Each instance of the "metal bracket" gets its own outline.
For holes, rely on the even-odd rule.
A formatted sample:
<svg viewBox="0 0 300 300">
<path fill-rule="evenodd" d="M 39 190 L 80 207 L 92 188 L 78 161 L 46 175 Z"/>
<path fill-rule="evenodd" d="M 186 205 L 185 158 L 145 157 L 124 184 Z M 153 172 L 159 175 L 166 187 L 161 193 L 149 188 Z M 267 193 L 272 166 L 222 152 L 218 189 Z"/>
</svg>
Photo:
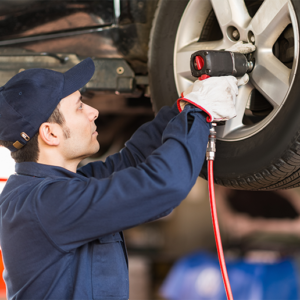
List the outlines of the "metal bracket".
<svg viewBox="0 0 300 300">
<path fill-rule="evenodd" d="M 60 72 L 65 72 L 80 62 L 80 60 L 75 54 L 59 54 L 47 53 L 15 52 L 11 53 L 8 48 L 0 51 L 0 86 L 3 86 L 7 81 L 21 70 L 25 70 L 31 68 L 45 68 L 54 70 Z M 124 59 L 112 58 L 113 59 L 103 58 L 94 58 L 95 67 L 95 71 L 94 75 L 90 81 L 86 86 L 86 89 L 92 90 L 116 92 L 119 93 L 132 93 L 136 88 L 136 81 L 135 74 L 128 64 Z M 138 79 L 138 83 L 146 85 L 147 83 L 147 76 L 144 76 Z"/>
</svg>

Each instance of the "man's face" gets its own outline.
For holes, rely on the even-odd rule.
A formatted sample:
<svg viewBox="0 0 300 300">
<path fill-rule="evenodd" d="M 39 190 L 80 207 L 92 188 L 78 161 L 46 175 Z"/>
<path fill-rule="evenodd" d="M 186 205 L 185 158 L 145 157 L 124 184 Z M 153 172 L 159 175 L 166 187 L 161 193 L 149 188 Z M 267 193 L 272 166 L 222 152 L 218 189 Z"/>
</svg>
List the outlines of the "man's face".
<svg viewBox="0 0 300 300">
<path fill-rule="evenodd" d="M 81 95 L 79 91 L 77 91 L 72 94 L 62 99 L 60 103 L 60 111 L 63 115 L 65 119 L 65 125 L 68 135 L 67 139 L 65 136 L 60 138 L 60 148 L 66 160 L 81 159 L 85 158 L 95 153 L 99 150 L 100 146 L 97 140 L 97 135 L 96 126 L 94 122 L 97 118 L 99 114 L 97 110 L 81 102 Z"/>
</svg>

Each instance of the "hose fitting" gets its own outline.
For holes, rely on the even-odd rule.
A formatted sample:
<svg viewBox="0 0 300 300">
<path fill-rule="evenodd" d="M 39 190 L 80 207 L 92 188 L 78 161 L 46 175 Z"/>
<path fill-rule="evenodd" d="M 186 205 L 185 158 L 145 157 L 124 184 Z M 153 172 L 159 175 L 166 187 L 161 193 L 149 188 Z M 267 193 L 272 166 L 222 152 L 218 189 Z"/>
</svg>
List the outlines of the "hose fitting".
<svg viewBox="0 0 300 300">
<path fill-rule="evenodd" d="M 216 123 L 212 123 L 212 126 L 210 130 L 208 143 L 207 145 L 206 156 L 206 160 L 211 160 L 212 162 L 215 158 L 216 148 L 216 133 L 215 126 L 216 128 Z"/>
</svg>

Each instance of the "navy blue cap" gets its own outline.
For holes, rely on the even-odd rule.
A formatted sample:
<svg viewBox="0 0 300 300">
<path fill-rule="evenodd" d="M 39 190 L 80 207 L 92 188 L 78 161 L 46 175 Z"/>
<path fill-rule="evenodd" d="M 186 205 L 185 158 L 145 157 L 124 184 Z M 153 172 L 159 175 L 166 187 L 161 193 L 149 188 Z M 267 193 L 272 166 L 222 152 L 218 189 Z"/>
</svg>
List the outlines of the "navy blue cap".
<svg viewBox="0 0 300 300">
<path fill-rule="evenodd" d="M 78 90 L 88 83 L 94 74 L 95 68 L 92 58 L 87 58 L 66 72 L 62 73 L 56 71 L 45 69 L 30 69 L 20 72 L 8 81 L 4 86 L 0 87 L 0 140 L 13 142 L 15 146 L 7 147 L 13 152 L 23 147 L 38 131 L 41 124 L 47 121 L 58 104 L 62 99 Z"/>
</svg>

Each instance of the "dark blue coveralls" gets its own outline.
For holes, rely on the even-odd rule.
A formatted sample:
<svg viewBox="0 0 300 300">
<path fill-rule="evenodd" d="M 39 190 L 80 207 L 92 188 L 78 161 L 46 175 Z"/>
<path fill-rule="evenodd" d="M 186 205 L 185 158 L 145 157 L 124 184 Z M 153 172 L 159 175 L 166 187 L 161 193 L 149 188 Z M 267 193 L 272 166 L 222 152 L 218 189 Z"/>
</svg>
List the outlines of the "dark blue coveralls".
<svg viewBox="0 0 300 300">
<path fill-rule="evenodd" d="M 165 216 L 184 199 L 195 183 L 204 161 L 210 125 L 206 122 L 204 114 L 199 109 L 188 106 L 180 115 L 174 104 L 173 108 L 163 108 L 154 120 L 140 127 L 120 152 L 107 158 L 105 162 L 94 162 L 82 167 L 76 174 L 63 168 L 30 162 L 16 164 L 16 174 L 10 177 L 0 197 L 0 208 L 1 218 L 0 239 L 5 267 L 4 276 L 8 293 L 8 299 L 51 299 L 55 300 L 76 299 L 127 300 L 129 296 L 127 257 L 123 239 L 122 230 Z M 189 131 L 187 114 L 195 118 Z"/>
</svg>

